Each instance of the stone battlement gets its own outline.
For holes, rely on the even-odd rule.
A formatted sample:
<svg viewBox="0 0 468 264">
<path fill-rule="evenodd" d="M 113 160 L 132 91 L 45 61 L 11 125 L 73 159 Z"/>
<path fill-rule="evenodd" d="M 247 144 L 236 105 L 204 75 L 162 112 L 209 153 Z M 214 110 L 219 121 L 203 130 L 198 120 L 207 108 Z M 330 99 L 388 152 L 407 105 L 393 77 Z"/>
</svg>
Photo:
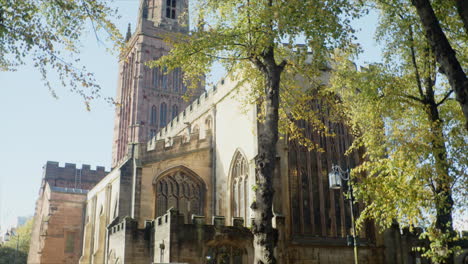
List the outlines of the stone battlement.
<svg viewBox="0 0 468 264">
<path fill-rule="evenodd" d="M 109 173 L 103 166 L 97 166 L 92 170 L 90 165 L 84 164 L 79 168 L 77 168 L 77 165 L 73 163 L 65 163 L 64 166 L 60 166 L 59 162 L 53 161 L 47 161 L 43 168 L 43 181 L 48 182 L 50 186 L 59 187 L 90 190 L 90 189 Z"/>
<path fill-rule="evenodd" d="M 64 165 L 62 168 L 59 163 L 60 162 L 52 161 L 47 161 L 46 165 L 43 167 L 46 169 L 72 169 L 74 170 L 79 169 L 75 163 L 64 163 Z M 110 171 L 106 171 L 105 167 L 103 166 L 96 166 L 94 170 L 92 168 L 91 170 L 91 165 L 86 164 L 82 164 L 81 169 L 83 171 L 96 172 L 100 172 L 104 171 L 108 173 Z"/>
<path fill-rule="evenodd" d="M 211 131 L 207 131 L 206 136 L 205 138 L 201 139 L 199 137 L 199 133 L 191 133 L 190 135 L 184 136 L 186 135 L 181 135 L 173 137 L 170 137 L 163 139 L 156 140 L 154 137 L 153 140 L 149 141 L 147 145 L 147 151 L 157 151 L 155 152 L 165 151 L 169 149 L 178 148 L 178 147 L 183 145 L 196 143 L 203 142 L 207 141 L 210 137 L 211 135 Z"/>
<path fill-rule="evenodd" d="M 144 150 L 142 150 L 141 157 L 144 162 L 151 161 L 163 160 L 167 158 L 171 155 L 180 155 L 192 151 L 200 150 L 205 149 L 211 147 L 212 138 L 211 135 L 211 129 L 205 132 L 206 137 L 201 139 L 199 137 L 199 133 L 193 133 L 189 135 L 185 136 L 181 136 L 169 137 L 165 139 L 161 139 L 157 140 L 155 138 L 147 144 L 147 148 Z"/>
<path fill-rule="evenodd" d="M 118 221 L 109 224 L 107 228 L 109 230 L 109 234 L 113 234 L 127 230 L 132 230 L 137 228 L 137 222 L 129 217 L 125 217 L 120 222 L 116 222 Z"/>
<path fill-rule="evenodd" d="M 232 220 L 233 226 L 226 226 L 226 220 L 224 216 L 212 216 L 210 223 L 206 223 L 206 217 L 199 215 L 192 215 L 191 219 L 191 223 L 186 223 L 184 214 L 180 213 L 175 208 L 170 208 L 166 214 L 162 215 L 151 221 L 146 221 L 146 228 L 150 227 L 156 229 L 161 228 L 165 228 L 172 225 L 198 226 L 211 226 L 217 228 L 237 228 L 248 229 L 244 227 L 244 219 L 241 217 L 233 217 Z"/>
<path fill-rule="evenodd" d="M 222 79 L 215 85 L 209 90 L 204 92 L 181 112 L 172 120 L 168 123 L 166 127 L 162 128 L 157 134 L 150 142 L 160 140 L 169 137 L 173 137 L 181 132 L 187 128 L 187 124 L 196 119 L 201 115 L 206 112 L 212 107 L 214 103 L 218 101 L 230 92 L 235 87 L 234 84 L 235 82 L 229 76 Z"/>
</svg>

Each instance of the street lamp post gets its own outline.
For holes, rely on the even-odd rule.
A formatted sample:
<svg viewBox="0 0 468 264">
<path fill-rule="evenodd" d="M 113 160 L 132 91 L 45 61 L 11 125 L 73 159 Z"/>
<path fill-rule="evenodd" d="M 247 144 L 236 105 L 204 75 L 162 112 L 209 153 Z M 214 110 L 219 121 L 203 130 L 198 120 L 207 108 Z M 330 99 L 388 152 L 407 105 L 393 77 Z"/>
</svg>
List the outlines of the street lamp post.
<svg viewBox="0 0 468 264">
<path fill-rule="evenodd" d="M 345 171 L 338 165 L 332 165 L 332 169 L 329 175 L 329 184 L 331 189 L 341 189 L 342 185 L 342 181 L 350 181 L 350 176 L 349 169 Z M 358 264 L 358 250 L 357 237 L 355 221 L 353 206 L 354 199 L 352 187 L 351 183 L 348 184 L 349 195 L 350 195 L 349 199 L 351 214 L 351 218 L 353 234 L 354 258 L 354 264 Z"/>
</svg>

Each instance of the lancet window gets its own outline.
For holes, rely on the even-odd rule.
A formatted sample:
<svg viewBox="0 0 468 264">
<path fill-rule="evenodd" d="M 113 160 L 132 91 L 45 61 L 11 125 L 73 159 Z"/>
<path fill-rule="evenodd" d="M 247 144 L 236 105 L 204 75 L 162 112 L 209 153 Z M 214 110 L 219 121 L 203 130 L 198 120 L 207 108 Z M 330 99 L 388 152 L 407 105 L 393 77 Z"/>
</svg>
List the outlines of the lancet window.
<svg viewBox="0 0 468 264">
<path fill-rule="evenodd" d="M 158 89 L 159 85 L 160 74 L 159 67 L 158 69 L 157 67 L 152 69 L 153 73 L 153 84 L 154 88 Z"/>
<path fill-rule="evenodd" d="M 168 209 L 172 207 L 176 209 L 186 217 L 187 221 L 190 219 L 193 214 L 198 215 L 203 215 L 204 186 L 203 183 L 188 173 L 182 170 L 177 170 L 159 179 L 156 183 L 156 209 L 155 207 L 156 217 L 166 213 Z"/>
<path fill-rule="evenodd" d="M 173 73 L 173 88 L 175 92 L 178 92 L 179 91 L 180 81 L 179 76 L 180 78 L 180 68 L 176 68 Z"/>
<path fill-rule="evenodd" d="M 168 80 L 167 72 L 167 68 L 164 67 L 162 73 L 162 88 L 163 90 L 167 90 L 167 78 Z"/>
<path fill-rule="evenodd" d="M 166 103 L 162 103 L 160 107 L 160 128 L 162 128 L 166 126 L 167 118 L 167 107 Z"/>
<path fill-rule="evenodd" d="M 153 105 L 150 112 L 150 125 L 154 125 L 153 126 L 157 124 L 157 109 L 155 105 Z"/>
<path fill-rule="evenodd" d="M 243 155 L 238 151 L 234 156 L 231 171 L 231 197 L 232 204 L 231 209 L 234 217 L 240 217 L 244 218 L 244 223 L 247 223 L 248 217 L 248 200 L 249 194 L 248 173 L 248 166 L 247 161 Z"/>
</svg>

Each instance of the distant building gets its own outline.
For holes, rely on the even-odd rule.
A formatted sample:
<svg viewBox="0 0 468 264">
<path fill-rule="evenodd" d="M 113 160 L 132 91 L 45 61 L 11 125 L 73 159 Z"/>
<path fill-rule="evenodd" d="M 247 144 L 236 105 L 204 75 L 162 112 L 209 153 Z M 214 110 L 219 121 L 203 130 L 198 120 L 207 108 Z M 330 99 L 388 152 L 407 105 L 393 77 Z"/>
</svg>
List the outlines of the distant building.
<svg viewBox="0 0 468 264">
<path fill-rule="evenodd" d="M 28 256 L 28 263 L 34 264 L 45 263 L 77 263 L 81 253 L 81 245 L 82 241 L 84 209 L 86 202 L 86 193 L 100 181 L 108 172 L 105 168 L 99 166 L 93 171 L 89 165 L 82 165 L 81 169 L 77 168 L 75 164 L 66 163 L 64 167 L 59 166 L 59 162 L 48 161 L 43 168 L 43 177 L 35 210 L 34 221 L 32 229 L 30 248 Z"/>
<path fill-rule="evenodd" d="M 16 226 L 17 228 L 22 226 L 33 217 L 31 216 L 20 216 L 18 217 L 17 218 L 17 224 Z"/>
</svg>

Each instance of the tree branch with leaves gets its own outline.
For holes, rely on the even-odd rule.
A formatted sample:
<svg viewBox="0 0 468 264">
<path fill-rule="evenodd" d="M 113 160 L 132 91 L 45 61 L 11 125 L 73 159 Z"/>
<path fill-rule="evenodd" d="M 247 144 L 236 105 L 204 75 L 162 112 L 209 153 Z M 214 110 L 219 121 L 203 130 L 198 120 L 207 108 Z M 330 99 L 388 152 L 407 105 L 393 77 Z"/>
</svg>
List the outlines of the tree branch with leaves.
<svg viewBox="0 0 468 264">
<path fill-rule="evenodd" d="M 27 60 L 31 59 L 35 68 L 39 70 L 45 84 L 54 96 L 56 96 L 55 89 L 49 81 L 50 71 L 57 74 L 63 86 L 68 87 L 82 97 L 88 109 L 90 101 L 100 96 L 100 86 L 96 81 L 93 74 L 83 66 L 79 66 L 80 61 L 77 56 L 80 52 L 80 40 L 87 29 L 87 23 L 91 23 L 94 32 L 98 41 L 102 31 L 114 46 L 110 49 L 119 51 L 123 46 L 121 34 L 111 20 L 117 16 L 117 10 L 110 7 L 108 1 L 100 0 L 73 0 L 69 1 L 59 0 L 24 0 L 20 1 L 8 0 L 0 0 L 0 54 L 0 71 L 13 71 Z"/>
<path fill-rule="evenodd" d="M 286 90 L 296 88 L 293 93 L 303 93 L 297 98 L 311 98 L 310 94 L 305 93 L 304 85 L 309 88 L 313 83 L 306 81 L 299 85 L 296 77 L 300 75 L 305 76 L 305 80 L 318 79 L 328 61 L 330 52 L 339 47 L 345 49 L 350 48 L 353 31 L 349 24 L 350 18 L 358 15 L 352 1 L 252 0 L 230 0 L 226 1 L 208 0 L 195 1 L 196 19 L 200 27 L 189 36 L 167 37 L 173 48 L 168 55 L 149 65 L 166 67 L 170 70 L 181 66 L 184 72 L 187 84 L 197 85 L 199 77 L 207 73 L 214 62 L 219 62 L 230 71 L 231 76 L 242 82 L 246 80 L 252 88 L 250 103 L 258 104 L 261 123 L 258 128 L 258 154 L 255 160 L 256 172 L 256 183 L 255 200 L 251 207 L 254 213 L 254 221 L 253 225 L 255 260 L 256 264 L 277 263 L 274 253 L 277 241 L 277 232 L 272 226 L 273 211 L 272 206 L 274 191 L 272 181 L 276 163 L 276 146 L 279 136 L 279 128 L 289 128 L 285 123 L 292 123 L 290 117 L 296 120 L 301 119 L 317 124 L 321 121 L 309 107 L 297 107 L 308 103 L 305 99 L 301 102 L 296 101 L 297 105 L 284 105 L 290 100 L 283 100 L 281 94 Z M 296 49 L 298 42 L 305 44 L 302 48 Z M 299 111 L 308 111 L 308 114 L 300 114 Z"/>
</svg>

